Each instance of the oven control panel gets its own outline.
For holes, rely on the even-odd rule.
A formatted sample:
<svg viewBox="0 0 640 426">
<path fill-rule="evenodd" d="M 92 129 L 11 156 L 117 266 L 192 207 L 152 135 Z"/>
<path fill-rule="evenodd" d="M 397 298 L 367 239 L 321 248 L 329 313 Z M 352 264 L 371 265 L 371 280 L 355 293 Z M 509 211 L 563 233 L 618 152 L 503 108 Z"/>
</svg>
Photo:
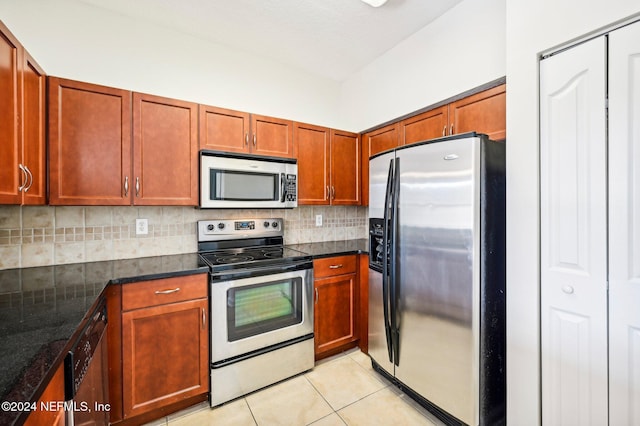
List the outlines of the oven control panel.
<svg viewBox="0 0 640 426">
<path fill-rule="evenodd" d="M 273 236 L 284 236 L 284 218 L 260 218 L 258 219 L 239 219 L 217 220 L 208 220 L 198 221 L 198 242 L 229 240 L 241 238 L 257 238 Z"/>
</svg>

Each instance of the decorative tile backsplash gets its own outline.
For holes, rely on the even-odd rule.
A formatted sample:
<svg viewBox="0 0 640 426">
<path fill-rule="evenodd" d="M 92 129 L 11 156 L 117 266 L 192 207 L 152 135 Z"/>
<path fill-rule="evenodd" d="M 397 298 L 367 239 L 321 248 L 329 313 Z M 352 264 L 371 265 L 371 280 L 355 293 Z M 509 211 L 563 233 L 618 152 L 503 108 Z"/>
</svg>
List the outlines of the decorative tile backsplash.
<svg viewBox="0 0 640 426">
<path fill-rule="evenodd" d="M 191 207 L 102 207 L 0 206 L 0 269 L 4 269 L 120 259 L 197 252 L 196 225 L 197 220 L 275 217 L 285 217 L 285 244 L 342 240 L 367 237 L 367 207 L 349 206 L 305 206 L 288 210 L 202 210 Z M 148 218 L 148 235 L 135 235 L 135 222 L 137 218 Z M 322 227 L 315 227 L 315 217 L 322 214 Z"/>
</svg>

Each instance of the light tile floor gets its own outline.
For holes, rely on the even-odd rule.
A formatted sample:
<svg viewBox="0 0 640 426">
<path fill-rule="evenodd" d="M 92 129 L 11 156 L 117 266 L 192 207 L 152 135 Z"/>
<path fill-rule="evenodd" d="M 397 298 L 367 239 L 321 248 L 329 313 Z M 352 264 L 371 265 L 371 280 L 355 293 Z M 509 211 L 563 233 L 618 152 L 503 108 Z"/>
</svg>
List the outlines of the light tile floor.
<svg viewBox="0 0 640 426">
<path fill-rule="evenodd" d="M 212 409 L 205 403 L 174 414 L 154 422 L 149 425 L 190 426 L 208 425 L 259 426 L 284 425 L 298 426 L 309 425 L 317 426 L 372 425 L 443 425 L 440 421 L 383 378 L 372 369 L 369 357 L 356 349 L 319 362 L 312 370 Z"/>
</svg>

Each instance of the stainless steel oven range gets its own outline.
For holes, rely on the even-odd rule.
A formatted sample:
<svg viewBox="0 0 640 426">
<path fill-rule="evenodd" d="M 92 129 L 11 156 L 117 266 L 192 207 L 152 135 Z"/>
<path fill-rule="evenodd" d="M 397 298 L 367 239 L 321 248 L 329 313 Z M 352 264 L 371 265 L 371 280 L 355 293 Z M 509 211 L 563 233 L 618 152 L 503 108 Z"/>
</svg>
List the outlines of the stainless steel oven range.
<svg viewBox="0 0 640 426">
<path fill-rule="evenodd" d="M 210 267 L 211 285 L 210 301 L 211 317 L 211 406 L 218 405 L 312 368 L 314 363 L 313 304 L 313 266 L 311 256 L 283 246 L 284 222 L 280 217 L 266 219 L 208 220 L 198 222 L 198 249 L 201 261 Z"/>
</svg>

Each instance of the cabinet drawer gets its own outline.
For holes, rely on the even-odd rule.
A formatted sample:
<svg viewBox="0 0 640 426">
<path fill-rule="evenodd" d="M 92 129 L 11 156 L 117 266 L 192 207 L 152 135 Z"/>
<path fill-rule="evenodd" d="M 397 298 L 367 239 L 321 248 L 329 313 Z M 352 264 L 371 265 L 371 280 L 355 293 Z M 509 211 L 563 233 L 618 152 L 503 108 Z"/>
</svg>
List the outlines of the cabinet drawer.
<svg viewBox="0 0 640 426">
<path fill-rule="evenodd" d="M 323 277 L 333 276 L 352 273 L 356 272 L 356 255 L 348 255 L 346 256 L 338 256 L 314 260 L 314 277 L 315 279 Z"/>
<path fill-rule="evenodd" d="M 192 275 L 154 280 L 122 285 L 122 310 L 126 311 L 141 308 L 207 297 L 207 274 Z"/>
</svg>

